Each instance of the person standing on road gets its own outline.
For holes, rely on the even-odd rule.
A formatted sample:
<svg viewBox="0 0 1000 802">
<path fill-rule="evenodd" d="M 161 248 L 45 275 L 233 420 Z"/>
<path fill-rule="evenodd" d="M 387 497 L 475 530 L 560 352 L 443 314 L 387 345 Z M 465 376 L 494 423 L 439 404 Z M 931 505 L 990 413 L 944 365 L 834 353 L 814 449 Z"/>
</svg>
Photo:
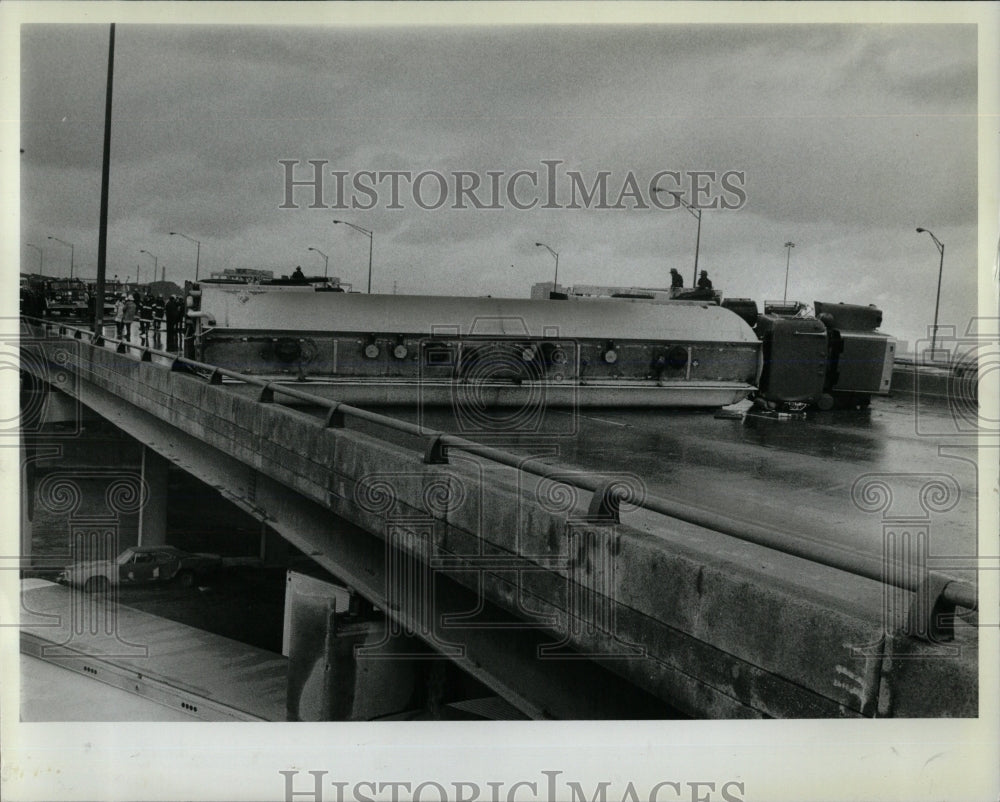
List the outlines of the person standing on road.
<svg viewBox="0 0 1000 802">
<path fill-rule="evenodd" d="M 123 337 L 123 318 L 125 306 L 124 296 L 119 296 L 116 300 L 114 306 L 114 320 L 116 328 L 116 337 L 120 339 Z"/>
<path fill-rule="evenodd" d="M 184 304 L 176 294 L 170 296 L 165 305 L 166 336 L 167 340 L 166 348 L 171 351 L 178 350 L 177 340 L 179 331 L 179 326 L 183 317 Z"/>
<path fill-rule="evenodd" d="M 161 347 L 161 333 L 163 326 L 165 315 L 165 304 L 161 295 L 153 296 L 152 307 L 152 322 L 154 342 L 155 347 Z"/>
<path fill-rule="evenodd" d="M 132 325 L 136 318 L 137 310 L 137 306 L 135 300 L 130 297 L 125 302 L 123 312 L 122 323 L 124 331 L 124 339 L 130 342 Z"/>
<path fill-rule="evenodd" d="M 153 310 L 153 296 L 147 291 L 141 298 L 139 305 L 140 335 L 142 344 L 148 345 L 148 336 L 152 320 Z"/>
</svg>

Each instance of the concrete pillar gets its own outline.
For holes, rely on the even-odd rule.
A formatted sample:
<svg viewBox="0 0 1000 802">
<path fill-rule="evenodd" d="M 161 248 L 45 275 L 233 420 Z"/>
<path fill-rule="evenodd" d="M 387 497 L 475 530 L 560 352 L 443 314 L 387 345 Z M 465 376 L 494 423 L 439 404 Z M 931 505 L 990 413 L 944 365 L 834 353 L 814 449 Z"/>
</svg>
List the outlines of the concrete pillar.
<svg viewBox="0 0 1000 802">
<path fill-rule="evenodd" d="M 34 515 L 35 476 L 34 459 L 34 448 L 26 442 L 22 434 L 21 440 L 20 459 L 20 553 L 24 564 L 33 557 L 32 522 Z"/>
<path fill-rule="evenodd" d="M 162 545 L 166 543 L 167 517 L 167 478 L 168 460 L 146 446 L 142 448 L 141 475 L 143 485 L 148 495 L 139 513 L 138 546 Z"/>
<path fill-rule="evenodd" d="M 275 566 L 286 565 L 288 557 L 288 541 L 262 521 L 261 524 L 259 556 L 264 564 Z"/>
<path fill-rule="evenodd" d="M 78 427 L 82 425 L 83 413 L 80 403 L 70 396 L 57 390 L 47 389 L 45 397 L 45 401 L 42 407 L 40 425 L 73 423 Z"/>
<path fill-rule="evenodd" d="M 384 616 L 355 603 L 358 599 L 346 588 L 290 570 L 287 575 L 286 599 L 282 653 L 288 655 L 287 714 L 290 721 L 367 720 L 405 711 L 412 702 L 417 680 L 416 662 L 412 658 L 418 646 L 409 637 L 393 637 L 388 632 Z M 426 657 L 428 651 L 422 650 L 419 656 Z M 366 647 L 371 654 L 362 654 Z"/>
</svg>

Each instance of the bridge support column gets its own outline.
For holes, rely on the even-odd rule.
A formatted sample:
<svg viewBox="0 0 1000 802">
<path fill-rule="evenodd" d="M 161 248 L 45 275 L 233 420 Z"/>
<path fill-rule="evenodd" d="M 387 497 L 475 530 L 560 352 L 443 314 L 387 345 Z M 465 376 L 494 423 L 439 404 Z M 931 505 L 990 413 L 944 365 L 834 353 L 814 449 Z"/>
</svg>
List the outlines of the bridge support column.
<svg viewBox="0 0 1000 802">
<path fill-rule="evenodd" d="M 34 516 L 34 501 L 35 487 L 34 448 L 27 444 L 22 434 L 21 440 L 20 457 L 21 461 L 20 470 L 20 551 L 23 561 L 30 560 L 33 556 L 33 537 L 32 520 Z"/>
<path fill-rule="evenodd" d="M 42 409 L 40 425 L 70 423 L 78 426 L 83 423 L 85 413 L 76 399 L 60 391 L 51 388 L 44 391 L 45 399 Z M 95 416 L 88 414 L 87 418 L 92 420 Z"/>
<path fill-rule="evenodd" d="M 138 542 L 139 546 L 162 545 L 166 543 L 167 515 L 167 477 L 168 461 L 163 457 L 146 446 L 142 448 L 141 477 L 147 496 L 139 513 Z"/>
<path fill-rule="evenodd" d="M 417 687 L 415 652 L 426 658 L 430 654 L 408 637 L 391 636 L 384 617 L 371 611 L 362 600 L 343 587 L 292 571 L 287 576 L 283 653 L 288 655 L 287 715 L 289 721 L 369 720 L 405 711 L 410 707 Z"/>
<path fill-rule="evenodd" d="M 266 565 L 285 565 L 288 558 L 288 541 L 277 532 L 262 521 L 261 526 L 259 553 L 260 558 Z"/>
</svg>

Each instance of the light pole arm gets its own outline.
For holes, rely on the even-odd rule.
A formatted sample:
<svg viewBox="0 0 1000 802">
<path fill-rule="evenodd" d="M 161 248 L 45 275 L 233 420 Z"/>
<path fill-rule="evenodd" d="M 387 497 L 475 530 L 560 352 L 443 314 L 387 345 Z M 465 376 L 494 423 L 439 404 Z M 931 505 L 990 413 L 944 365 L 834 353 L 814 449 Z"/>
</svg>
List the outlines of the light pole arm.
<svg viewBox="0 0 1000 802">
<path fill-rule="evenodd" d="M 936 295 L 934 321 L 932 333 L 931 357 L 933 360 L 936 349 L 936 338 L 938 327 L 938 318 L 943 268 L 943 263 L 945 246 L 931 231 L 921 227 L 917 227 L 917 233 L 927 233 L 932 239 L 939 252 L 939 272 Z"/>
<path fill-rule="evenodd" d="M 75 248 L 74 244 L 53 236 L 49 236 L 46 238 L 57 242 L 71 249 L 71 259 L 69 276 L 71 280 L 74 275 L 74 264 Z"/>
<path fill-rule="evenodd" d="M 697 219 L 696 248 L 695 252 L 694 271 L 692 282 L 693 287 L 697 286 L 699 254 L 700 252 L 700 237 L 702 217 L 702 209 L 694 206 L 685 201 L 679 192 L 667 190 L 659 187 L 654 187 L 652 192 L 666 193 L 674 197 L 691 215 Z"/>
<path fill-rule="evenodd" d="M 372 270 L 373 241 L 374 235 L 372 231 L 347 221 L 339 220 L 334 220 L 334 224 L 343 224 L 367 236 L 370 240 L 369 255 L 368 278 L 368 294 L 371 294 Z"/>
<path fill-rule="evenodd" d="M 683 199 L 680 193 L 659 188 L 654 188 L 654 192 L 665 192 L 675 197 L 675 198 L 686 210 L 700 221 L 701 219 L 702 209 L 698 207 L 694 207 Z"/>
<path fill-rule="evenodd" d="M 934 322 L 932 338 L 932 349 L 931 347 L 932 360 L 936 347 L 936 337 L 938 329 L 938 317 L 943 269 L 944 249 L 944 244 L 939 242 L 935 237 L 934 240 L 938 247 L 940 253 L 939 266 L 939 273 L 937 285 Z"/>
<path fill-rule="evenodd" d="M 44 250 L 39 246 L 35 245 L 31 243 L 25 243 L 26 246 L 33 248 L 39 252 L 39 275 L 44 275 Z"/>
<path fill-rule="evenodd" d="M 555 258 L 555 271 L 553 285 L 553 291 L 555 291 L 558 284 L 559 253 L 553 250 L 551 247 L 544 243 L 536 242 L 536 246 L 545 248 Z"/>
<path fill-rule="evenodd" d="M 370 238 L 373 238 L 373 232 L 357 225 L 346 221 L 338 220 L 334 220 L 334 223 L 344 224 L 355 230 L 360 232 L 364 234 Z"/>
<path fill-rule="evenodd" d="M 180 232 L 171 231 L 168 235 L 174 236 L 172 235 L 180 236 L 188 241 L 196 244 L 196 268 L 195 281 L 197 282 L 199 278 L 200 262 L 200 241 L 190 237 Z"/>
<path fill-rule="evenodd" d="M 311 246 L 307 249 L 317 253 L 324 258 L 324 278 L 328 278 L 328 256 L 323 252 L 319 249 Z"/>
</svg>

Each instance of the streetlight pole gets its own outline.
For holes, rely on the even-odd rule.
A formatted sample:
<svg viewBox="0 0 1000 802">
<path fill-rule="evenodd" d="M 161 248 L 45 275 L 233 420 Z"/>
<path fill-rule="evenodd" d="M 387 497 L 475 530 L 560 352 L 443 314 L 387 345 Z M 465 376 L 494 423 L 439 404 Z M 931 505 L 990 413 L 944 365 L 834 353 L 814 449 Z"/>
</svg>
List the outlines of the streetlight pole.
<svg viewBox="0 0 1000 802">
<path fill-rule="evenodd" d="M 549 251 L 555 258 L 555 272 L 553 286 L 553 292 L 557 292 L 558 282 L 558 275 L 559 253 L 553 250 L 552 248 L 545 244 L 540 242 L 536 242 L 535 245 L 539 247 L 543 247 Z"/>
<path fill-rule="evenodd" d="M 310 246 L 308 249 L 309 251 L 313 251 L 317 253 L 324 258 L 324 278 L 328 278 L 328 256 L 324 253 L 318 249 Z"/>
<path fill-rule="evenodd" d="M 42 276 L 44 275 L 44 252 L 42 248 L 36 245 L 29 243 L 24 243 L 29 247 L 36 249 L 39 253 L 39 275 Z"/>
<path fill-rule="evenodd" d="M 48 239 L 58 242 L 66 246 L 70 247 L 71 251 L 70 273 L 68 274 L 71 280 L 74 276 L 74 257 L 75 249 L 73 244 L 52 236 L 47 236 Z"/>
<path fill-rule="evenodd" d="M 692 288 L 697 286 L 700 245 L 700 236 L 702 216 L 702 209 L 691 205 L 684 200 L 679 192 L 663 189 L 658 187 L 653 189 L 654 192 L 665 192 L 673 196 L 693 216 L 697 219 L 697 225 L 696 244 L 694 266 L 694 273 L 692 281 Z"/>
<path fill-rule="evenodd" d="M 370 242 L 368 272 L 368 294 L 371 294 L 372 270 L 373 232 L 349 222 L 340 220 L 334 220 L 334 224 L 344 224 L 355 230 L 368 236 Z"/>
<path fill-rule="evenodd" d="M 933 329 L 932 335 L 931 358 L 934 358 L 936 343 L 936 336 L 938 328 L 938 316 L 943 268 L 943 262 L 945 247 L 943 243 L 937 239 L 935 235 L 930 231 L 919 226 L 916 230 L 917 233 L 928 233 L 939 251 L 939 274 L 938 278 Z"/>
<path fill-rule="evenodd" d="M 153 277 L 153 281 L 155 281 L 157 272 L 158 264 L 158 257 L 144 249 L 140 249 L 139 253 L 143 253 L 150 257 L 154 260 Z M 138 265 L 137 267 L 137 274 L 136 283 L 138 286 L 139 282 Z"/>
<path fill-rule="evenodd" d="M 790 255 L 791 248 L 795 247 L 795 243 L 787 240 L 784 245 L 786 249 L 786 271 L 783 296 L 783 303 L 787 301 L 787 288 L 789 275 Z"/>
<path fill-rule="evenodd" d="M 168 234 L 180 236 L 185 239 L 196 244 L 196 266 L 195 281 L 197 282 L 199 278 L 200 258 L 200 241 L 190 237 L 182 233 L 173 231 Z"/>
</svg>

